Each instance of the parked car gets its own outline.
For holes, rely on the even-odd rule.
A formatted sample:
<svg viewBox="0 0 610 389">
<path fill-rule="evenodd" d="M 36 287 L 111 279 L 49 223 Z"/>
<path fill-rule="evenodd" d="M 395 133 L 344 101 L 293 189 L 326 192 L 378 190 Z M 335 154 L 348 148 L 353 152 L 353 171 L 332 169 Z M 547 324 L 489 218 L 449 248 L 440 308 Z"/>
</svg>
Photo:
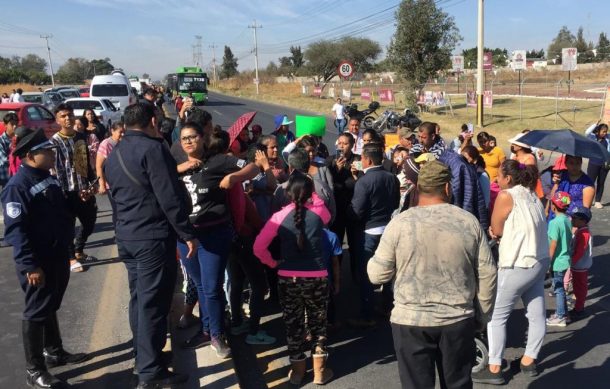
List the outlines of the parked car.
<svg viewBox="0 0 610 389">
<path fill-rule="evenodd" d="M 119 109 L 114 106 L 111 101 L 107 99 L 95 98 L 88 97 L 90 98 L 74 98 L 66 100 L 65 103 L 72 108 L 76 117 L 82 116 L 85 109 L 93 109 L 100 122 L 109 128 L 115 123 L 121 120 L 122 114 Z"/>
<path fill-rule="evenodd" d="M 81 97 L 85 98 L 86 97 L 90 97 L 90 88 L 89 86 L 79 87 L 80 98 Z"/>
<path fill-rule="evenodd" d="M 0 104 L 0 134 L 6 131 L 2 120 L 7 113 L 12 112 L 16 113 L 19 119 L 19 126 L 28 127 L 33 129 L 40 128 L 44 130 L 46 136 L 49 137 L 60 130 L 60 126 L 56 123 L 54 115 L 42 105 L 35 103 L 8 103 L 4 104 Z"/>
<path fill-rule="evenodd" d="M 65 100 L 72 98 L 76 98 L 81 97 L 79 89 L 71 88 L 67 88 L 65 89 L 61 89 L 56 92 L 61 95 L 61 97 Z"/>
<path fill-rule="evenodd" d="M 90 97 L 95 97 L 110 100 L 114 106 L 118 108 L 123 112 L 126 107 L 137 102 L 137 95 L 133 93 L 131 85 L 128 79 L 121 70 L 115 70 L 109 75 L 102 75 L 94 76 L 91 82 Z"/>
<path fill-rule="evenodd" d="M 22 95 L 25 102 L 32 103 L 37 103 L 42 105 L 51 111 L 53 111 L 57 105 L 63 101 L 62 97 L 56 92 L 24 92 Z"/>
</svg>

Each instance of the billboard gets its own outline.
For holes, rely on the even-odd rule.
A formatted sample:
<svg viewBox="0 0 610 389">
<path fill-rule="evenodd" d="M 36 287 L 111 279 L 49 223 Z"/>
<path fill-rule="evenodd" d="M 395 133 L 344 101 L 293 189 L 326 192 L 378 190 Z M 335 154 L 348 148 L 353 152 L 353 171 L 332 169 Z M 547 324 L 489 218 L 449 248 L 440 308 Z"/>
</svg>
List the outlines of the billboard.
<svg viewBox="0 0 610 389">
<path fill-rule="evenodd" d="M 525 70 L 527 65 L 526 52 L 525 50 L 516 50 L 513 52 L 512 63 L 513 70 Z"/>
<path fill-rule="evenodd" d="M 389 101 L 394 101 L 393 92 L 391 89 L 379 89 L 379 95 L 380 101 L 391 102 Z"/>
<path fill-rule="evenodd" d="M 452 68 L 454 72 L 463 72 L 464 70 L 464 56 L 458 55 L 457 56 L 453 56 L 451 57 L 452 63 Z"/>
<path fill-rule="evenodd" d="M 361 99 L 364 100 L 371 100 L 371 94 L 370 89 L 366 88 L 362 88 L 360 92 Z"/>
<path fill-rule="evenodd" d="M 576 70 L 577 66 L 577 57 L 578 53 L 576 48 L 562 48 L 562 71 L 571 71 Z"/>
<path fill-rule="evenodd" d="M 487 71 L 493 69 L 493 56 L 492 52 L 485 52 L 483 56 L 483 70 Z"/>
</svg>

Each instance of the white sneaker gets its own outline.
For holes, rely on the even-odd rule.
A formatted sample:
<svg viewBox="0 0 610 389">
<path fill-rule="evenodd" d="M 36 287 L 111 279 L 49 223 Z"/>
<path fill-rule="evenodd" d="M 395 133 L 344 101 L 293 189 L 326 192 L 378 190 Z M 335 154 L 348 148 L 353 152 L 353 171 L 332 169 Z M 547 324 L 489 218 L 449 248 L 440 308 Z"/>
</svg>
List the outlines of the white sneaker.
<svg viewBox="0 0 610 389">
<path fill-rule="evenodd" d="M 595 206 L 596 209 L 601 209 L 603 208 L 603 204 L 602 206 L 601 202 L 595 202 L 594 206 Z"/>
</svg>

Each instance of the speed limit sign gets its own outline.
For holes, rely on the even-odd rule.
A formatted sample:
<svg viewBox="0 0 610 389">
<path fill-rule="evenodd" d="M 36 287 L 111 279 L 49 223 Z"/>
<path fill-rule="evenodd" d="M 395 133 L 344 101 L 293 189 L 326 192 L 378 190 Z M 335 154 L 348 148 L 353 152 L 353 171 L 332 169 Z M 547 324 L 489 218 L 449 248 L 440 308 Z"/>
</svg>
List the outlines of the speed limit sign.
<svg viewBox="0 0 610 389">
<path fill-rule="evenodd" d="M 339 65 L 338 70 L 340 76 L 344 78 L 348 78 L 353 75 L 354 68 L 352 64 L 350 62 L 346 61 L 342 61 Z"/>
</svg>

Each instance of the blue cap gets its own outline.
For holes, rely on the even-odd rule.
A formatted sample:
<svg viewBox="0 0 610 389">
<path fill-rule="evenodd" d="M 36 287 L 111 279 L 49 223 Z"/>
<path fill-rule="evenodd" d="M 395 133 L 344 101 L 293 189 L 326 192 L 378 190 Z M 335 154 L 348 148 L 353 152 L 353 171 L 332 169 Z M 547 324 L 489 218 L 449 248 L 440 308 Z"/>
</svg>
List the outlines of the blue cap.
<svg viewBox="0 0 610 389">
<path fill-rule="evenodd" d="M 579 207 L 574 208 L 570 215 L 573 217 L 578 217 L 584 219 L 587 223 L 591 220 L 592 216 L 590 209 L 587 208 L 583 206 L 579 206 Z"/>
<path fill-rule="evenodd" d="M 291 120 L 290 122 L 288 118 L 286 115 L 282 114 L 280 115 L 276 115 L 274 118 L 275 129 L 277 130 L 280 126 L 284 125 L 288 125 L 293 123 Z"/>
</svg>

